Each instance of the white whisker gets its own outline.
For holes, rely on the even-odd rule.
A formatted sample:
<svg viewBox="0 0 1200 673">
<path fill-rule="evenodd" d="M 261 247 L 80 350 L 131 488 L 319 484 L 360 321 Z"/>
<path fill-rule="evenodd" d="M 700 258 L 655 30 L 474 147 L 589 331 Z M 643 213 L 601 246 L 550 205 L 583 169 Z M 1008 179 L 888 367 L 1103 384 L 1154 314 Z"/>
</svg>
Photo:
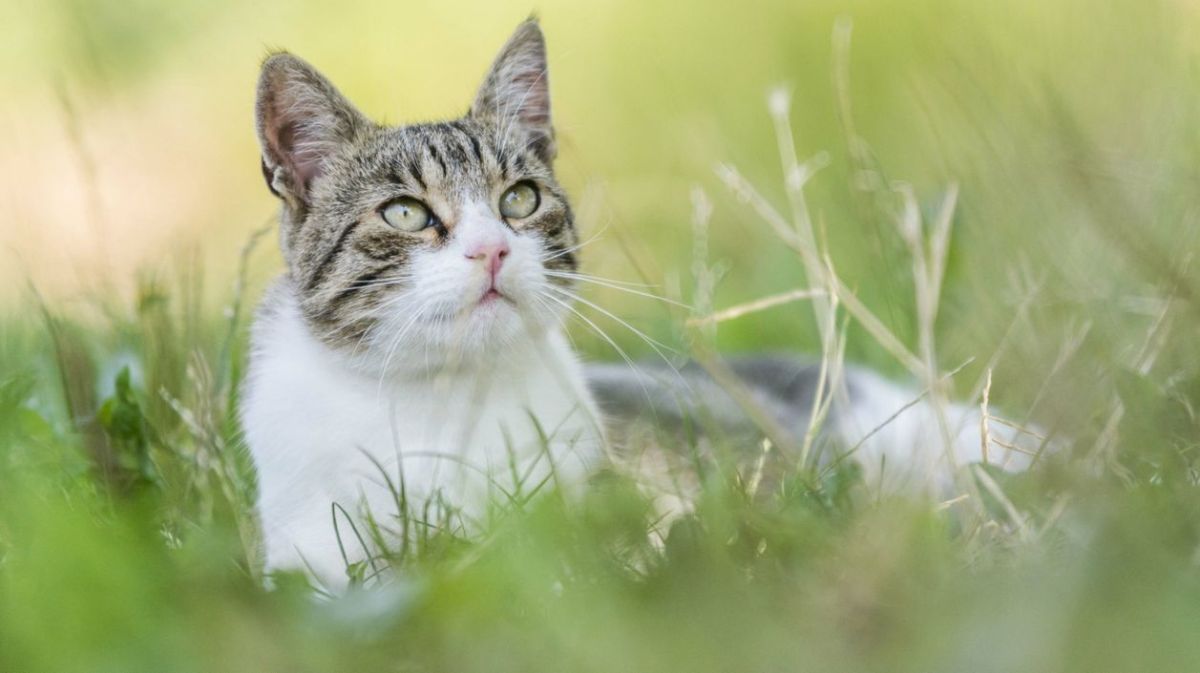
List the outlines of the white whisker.
<svg viewBox="0 0 1200 673">
<path fill-rule="evenodd" d="M 593 284 L 634 295 L 656 300 L 685 309 L 692 310 L 691 306 L 668 298 L 643 291 L 621 286 L 600 278 L 578 274 L 572 274 L 547 270 L 546 274 L 552 277 L 568 279 Z"/>
<path fill-rule="evenodd" d="M 389 298 L 371 310 L 371 314 L 378 314 L 391 307 L 411 297 L 414 292 L 410 291 L 402 292 L 394 296 Z M 378 320 L 378 319 L 366 329 L 357 341 L 351 353 L 352 358 L 356 356 L 360 347 L 368 337 L 373 337 L 375 331 L 383 325 L 390 324 L 391 320 Z"/>
<path fill-rule="evenodd" d="M 607 316 L 632 332 L 644 341 L 669 364 L 669 360 L 661 349 L 678 354 L 674 349 L 654 339 L 609 311 L 592 302 L 582 298 L 575 294 L 558 287 L 551 286 L 552 290 L 561 294 L 572 300 L 577 301 Z"/>
<path fill-rule="evenodd" d="M 598 280 L 624 287 L 648 289 L 658 287 L 652 284 L 623 281 L 596 276 L 579 272 L 571 272 L 556 270 L 547 270 L 547 274 L 551 275 L 584 280 Z"/>
<path fill-rule="evenodd" d="M 377 395 L 382 395 L 383 386 L 386 379 L 389 366 L 392 357 L 404 339 L 431 306 L 432 302 L 427 302 L 418 306 L 402 327 L 390 341 L 380 375 L 377 392 Z"/>
<path fill-rule="evenodd" d="M 542 258 L 543 264 L 579 250 L 588 245 L 598 240 L 608 227 L 603 227 L 590 238 L 578 244 L 569 247 Z"/>
<path fill-rule="evenodd" d="M 569 303 L 551 295 L 543 294 L 542 297 L 555 302 L 580 319 L 612 347 L 631 369 L 649 400 L 649 391 L 645 387 L 636 364 L 620 346 L 602 329 L 593 321 L 573 307 Z"/>
<path fill-rule="evenodd" d="M 398 275 L 372 279 L 367 281 L 351 283 L 346 289 L 363 289 L 384 286 L 400 285 L 414 281 L 414 278 L 410 275 Z"/>
<path fill-rule="evenodd" d="M 605 332 L 593 321 L 573 307 L 567 302 L 551 295 L 543 294 L 542 297 L 550 300 L 558 304 L 574 315 L 578 317 L 588 325 L 618 353 L 630 366 L 635 368 L 634 362 L 620 346 Z"/>
</svg>

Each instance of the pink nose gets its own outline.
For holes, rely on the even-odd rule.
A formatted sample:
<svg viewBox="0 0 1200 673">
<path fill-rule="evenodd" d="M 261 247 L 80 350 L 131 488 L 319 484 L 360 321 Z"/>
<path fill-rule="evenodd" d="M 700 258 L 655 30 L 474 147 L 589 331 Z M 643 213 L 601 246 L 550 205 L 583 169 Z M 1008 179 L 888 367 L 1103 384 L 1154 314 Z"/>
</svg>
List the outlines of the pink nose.
<svg viewBox="0 0 1200 673">
<path fill-rule="evenodd" d="M 483 261 L 492 277 L 496 276 L 510 251 L 507 242 L 501 241 L 472 246 L 466 252 L 466 258 Z"/>
</svg>

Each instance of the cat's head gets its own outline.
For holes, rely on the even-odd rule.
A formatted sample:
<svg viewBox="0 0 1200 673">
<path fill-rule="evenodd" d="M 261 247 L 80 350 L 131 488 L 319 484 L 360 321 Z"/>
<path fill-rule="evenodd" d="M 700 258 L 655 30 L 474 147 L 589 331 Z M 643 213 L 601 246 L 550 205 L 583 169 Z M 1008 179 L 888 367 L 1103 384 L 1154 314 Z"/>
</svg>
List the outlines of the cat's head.
<svg viewBox="0 0 1200 673">
<path fill-rule="evenodd" d="M 281 243 L 291 282 L 309 329 L 328 345 L 371 367 L 417 359 L 434 364 L 505 355 L 499 351 L 519 340 L 545 333 L 567 310 L 567 288 L 576 265 L 577 238 L 567 198 L 553 176 L 552 163 L 555 154 L 544 40 L 535 20 L 522 24 L 502 49 L 465 116 L 448 122 L 385 127 L 364 117 L 311 65 L 287 53 L 272 54 L 262 65 L 256 110 L 264 178 L 283 203 Z"/>
</svg>

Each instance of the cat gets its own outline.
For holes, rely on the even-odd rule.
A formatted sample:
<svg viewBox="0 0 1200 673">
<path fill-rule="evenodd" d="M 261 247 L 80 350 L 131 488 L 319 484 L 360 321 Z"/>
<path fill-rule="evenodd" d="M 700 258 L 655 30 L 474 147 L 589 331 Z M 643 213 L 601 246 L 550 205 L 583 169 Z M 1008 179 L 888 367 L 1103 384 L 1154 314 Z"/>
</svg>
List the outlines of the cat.
<svg viewBox="0 0 1200 673">
<path fill-rule="evenodd" d="M 478 516 L 489 498 L 517 497 L 550 479 L 575 484 L 599 462 L 603 438 L 599 415 L 561 326 L 579 241 L 568 200 L 550 168 L 555 154 L 543 36 L 535 21 L 520 26 L 497 58 L 466 115 L 451 122 L 385 127 L 367 120 L 313 67 L 289 53 L 274 53 L 262 65 L 256 108 L 264 178 L 282 203 L 280 241 L 287 272 L 267 293 L 252 329 L 252 352 L 241 410 L 245 438 L 258 472 L 258 506 L 267 569 L 306 568 L 327 586 L 345 583 L 345 557 L 334 537 L 334 503 L 349 511 L 395 512 L 396 504 L 386 479 L 403 477 L 406 496 L 412 503 L 442 499 L 464 517 Z"/>
<path fill-rule="evenodd" d="M 571 490 L 609 463 L 613 455 L 606 427 L 628 444 L 629 430 L 648 417 L 667 426 L 702 407 L 713 408 L 731 429 L 749 428 L 734 401 L 699 370 L 582 364 L 569 345 L 563 325 L 570 309 L 580 243 L 570 204 L 552 169 L 556 151 L 544 37 L 535 19 L 521 24 L 498 54 L 465 116 L 451 121 L 390 127 L 370 122 L 315 68 L 289 53 L 273 53 L 262 64 L 255 106 L 266 186 L 281 202 L 279 236 L 286 271 L 267 292 L 253 323 L 250 359 L 239 414 L 258 477 L 257 505 L 266 570 L 301 569 L 332 590 L 347 584 L 346 565 L 374 552 L 344 530 L 335 534 L 335 518 L 373 513 L 385 527 L 399 505 L 395 493 L 467 528 L 477 526 L 495 500 L 523 498 L 548 486 Z M 733 369 L 784 426 L 803 435 L 817 379 L 815 366 L 789 357 L 744 360 Z M 849 369 L 846 380 L 850 404 L 836 407 L 828 426 L 850 447 L 912 399 L 913 393 L 865 370 Z M 863 443 L 860 456 L 873 461 L 886 454 L 919 471 L 929 466 L 910 449 L 935 421 L 924 404 Z M 968 460 L 979 453 L 978 414 L 957 406 L 951 415 L 968 426 L 956 442 Z"/>
</svg>

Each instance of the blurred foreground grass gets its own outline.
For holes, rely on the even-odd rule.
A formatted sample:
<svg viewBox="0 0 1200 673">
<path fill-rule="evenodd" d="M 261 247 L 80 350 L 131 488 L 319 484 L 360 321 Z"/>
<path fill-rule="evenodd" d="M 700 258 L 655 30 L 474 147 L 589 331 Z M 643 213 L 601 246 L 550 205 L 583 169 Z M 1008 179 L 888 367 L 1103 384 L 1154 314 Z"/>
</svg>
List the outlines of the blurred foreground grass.
<svg viewBox="0 0 1200 673">
<path fill-rule="evenodd" d="M 5 272 L 12 288 L 0 329 L 0 670 L 864 671 L 1040 671 L 1195 670 L 1200 654 L 1200 493 L 1196 492 L 1200 391 L 1200 281 L 1192 259 L 1197 247 L 1197 9 L 1189 2 L 872 2 L 701 4 L 694 12 L 630 3 L 544 6 L 564 153 L 561 170 L 580 208 L 589 273 L 653 283 L 659 292 L 710 301 L 715 309 L 807 286 L 803 266 L 748 202 L 729 192 L 711 168 L 727 161 L 779 211 L 790 212 L 765 92 L 780 81 L 795 85 L 791 121 L 801 158 L 828 154 L 806 192 L 816 231 L 843 281 L 913 353 L 923 339 L 909 252 L 894 219 L 903 210 L 894 179 L 908 179 L 930 223 L 952 183 L 959 186 L 935 337 L 941 373 L 968 362 L 949 382 L 961 398 L 992 368 L 992 404 L 1069 439 L 1063 461 L 1012 477 L 946 505 L 881 496 L 849 470 L 795 473 L 767 498 L 751 495 L 745 475 L 717 469 L 707 476 L 695 514 L 673 524 L 661 549 L 647 537 L 649 502 L 619 478 L 598 485 L 581 509 L 565 511 L 549 499 L 500 518 L 480 541 L 436 533 L 402 560 L 402 580 L 374 592 L 320 604 L 286 581 L 273 593 L 257 588 L 251 473 L 239 446 L 234 410 L 248 315 L 258 289 L 277 267 L 269 235 L 253 248 L 244 242 L 274 208 L 258 176 L 249 115 L 254 68 L 265 43 L 286 46 L 315 61 L 371 112 L 397 121 L 458 112 L 493 50 L 528 8 L 432 6 L 181 3 L 176 5 L 70 2 L 5 6 L 6 67 L 5 242 L 18 253 Z M 794 304 L 722 323 L 715 339 L 722 350 L 822 349 L 808 306 Z M 685 351 L 684 318 L 645 300 L 586 288 L 588 298 Z M 706 256 L 719 278 L 711 298 L 693 292 L 696 244 L 688 193 L 697 184 L 712 203 Z M 853 320 L 848 323 L 846 357 L 901 375 L 904 366 Z M 847 61 L 835 62 L 829 36 L 839 14 L 853 18 L 855 37 Z M 572 335 L 588 357 L 613 359 L 603 340 L 580 329 Z M 647 347 L 618 325 L 601 322 L 627 351 L 645 355 Z"/>
</svg>

